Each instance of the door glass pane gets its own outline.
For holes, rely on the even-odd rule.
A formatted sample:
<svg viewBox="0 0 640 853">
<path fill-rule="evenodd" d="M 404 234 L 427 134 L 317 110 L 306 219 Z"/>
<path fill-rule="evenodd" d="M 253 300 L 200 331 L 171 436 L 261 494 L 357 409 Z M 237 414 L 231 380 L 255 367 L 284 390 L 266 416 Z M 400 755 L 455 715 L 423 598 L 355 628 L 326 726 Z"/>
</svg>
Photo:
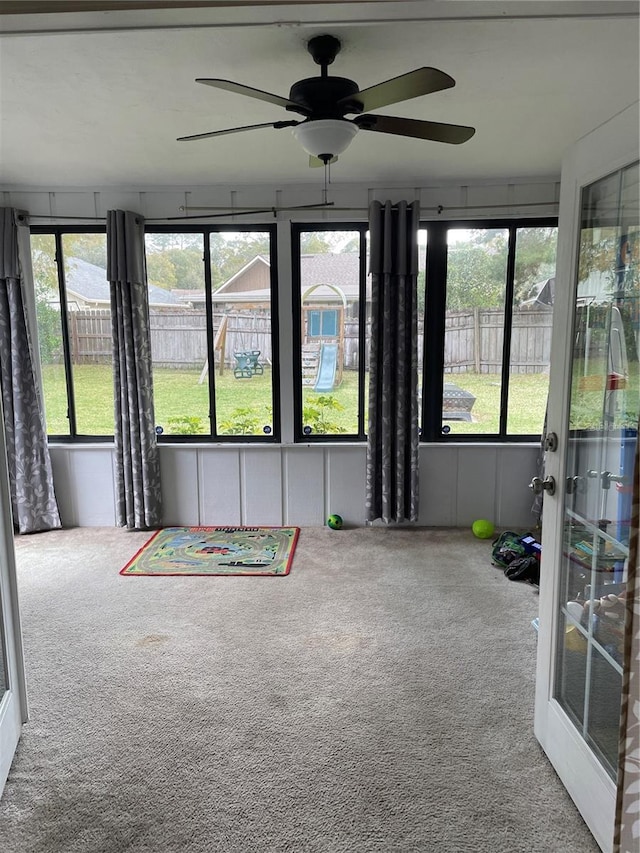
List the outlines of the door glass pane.
<svg viewBox="0 0 640 853">
<path fill-rule="evenodd" d="M 62 235 L 62 242 L 72 376 L 75 405 L 76 430 L 79 435 L 112 435 L 114 431 L 114 404 L 110 289 L 106 274 L 106 233 L 68 233 Z"/>
<path fill-rule="evenodd" d="M 638 350 L 640 299 L 638 163 L 591 185 L 583 190 L 574 327 L 564 511 L 564 537 L 560 579 L 560 630 L 554 694 L 614 779 L 616 774 L 622 664 L 625 598 L 634 464 L 639 413 Z"/>
<path fill-rule="evenodd" d="M 68 436 L 70 432 L 62 328 L 61 308 L 56 257 L 55 236 L 51 234 L 31 234 L 31 246 L 36 305 L 36 312 L 47 434 L 58 436 Z"/>
<path fill-rule="evenodd" d="M 147 268 L 155 417 L 158 433 L 165 435 L 197 435 L 210 433 L 205 292 L 203 253 L 204 239 L 202 233 L 160 233 L 146 232 L 145 237 L 145 249 Z"/>
<path fill-rule="evenodd" d="M 516 229 L 514 288 L 510 350 L 510 370 L 507 421 L 507 433 L 512 434 L 537 435 L 543 432 L 548 392 L 557 241 L 557 227 L 524 227 Z"/>
<path fill-rule="evenodd" d="M 310 435 L 359 434 L 359 397 L 360 231 L 314 230 L 300 233 L 301 327 L 302 401 L 303 434 Z"/>
<path fill-rule="evenodd" d="M 456 229 L 447 231 L 447 266 L 443 406 L 443 431 L 455 433 L 493 434 L 499 432 L 500 420 L 508 235 L 508 229 Z"/>
<path fill-rule="evenodd" d="M 215 401 L 217 433 L 227 435 L 269 436 L 273 434 L 274 391 L 273 380 L 271 233 L 267 231 L 214 232 L 210 236 L 211 267 L 213 292 L 213 328 L 215 363 Z"/>
</svg>

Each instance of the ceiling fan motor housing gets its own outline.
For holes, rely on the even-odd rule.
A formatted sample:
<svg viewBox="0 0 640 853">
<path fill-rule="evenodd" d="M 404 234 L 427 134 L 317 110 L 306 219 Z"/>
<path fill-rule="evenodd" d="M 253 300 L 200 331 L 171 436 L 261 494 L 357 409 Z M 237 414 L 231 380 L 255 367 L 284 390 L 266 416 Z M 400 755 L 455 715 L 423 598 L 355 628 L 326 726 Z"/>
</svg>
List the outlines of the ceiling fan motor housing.
<svg viewBox="0 0 640 853">
<path fill-rule="evenodd" d="M 290 90 L 289 100 L 303 108 L 305 114 L 314 119 L 343 118 L 346 113 L 362 113 L 362 105 L 355 99 L 344 102 L 345 97 L 349 99 L 360 91 L 358 85 L 350 79 L 340 77 L 329 76 L 308 78 L 294 83 Z M 293 107 L 287 107 L 287 110 L 296 111 Z"/>
</svg>

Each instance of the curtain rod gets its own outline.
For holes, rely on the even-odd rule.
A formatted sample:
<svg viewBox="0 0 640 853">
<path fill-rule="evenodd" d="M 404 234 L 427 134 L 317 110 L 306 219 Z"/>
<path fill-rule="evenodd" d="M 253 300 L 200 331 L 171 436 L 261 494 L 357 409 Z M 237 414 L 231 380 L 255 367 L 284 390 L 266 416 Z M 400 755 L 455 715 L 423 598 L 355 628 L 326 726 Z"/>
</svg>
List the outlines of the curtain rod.
<svg viewBox="0 0 640 853">
<path fill-rule="evenodd" d="M 225 217 L 233 217 L 243 215 L 255 215 L 263 213 L 269 213 L 276 217 L 278 212 L 292 211 L 304 209 L 309 210 L 321 210 L 331 206 L 331 211 L 342 212 L 368 212 L 368 208 L 358 207 L 337 207 L 331 202 L 324 204 L 289 207 L 250 208 L 206 207 L 186 207 L 180 208 L 186 212 L 193 210 L 214 210 L 225 211 L 221 213 L 215 213 L 168 217 L 154 217 L 146 218 L 145 222 L 166 222 Z M 446 211 L 462 211 L 541 207 L 558 206 L 558 200 L 539 202 L 494 204 L 492 205 L 448 206 L 440 205 L 429 207 L 421 207 L 421 212 L 434 212 L 439 215 Z M 34 214 L 28 213 L 29 219 L 48 219 L 82 221 L 94 221 L 99 222 L 106 221 L 106 217 L 74 216 L 50 214 Z M 392 205 L 393 209 L 398 206 Z"/>
</svg>

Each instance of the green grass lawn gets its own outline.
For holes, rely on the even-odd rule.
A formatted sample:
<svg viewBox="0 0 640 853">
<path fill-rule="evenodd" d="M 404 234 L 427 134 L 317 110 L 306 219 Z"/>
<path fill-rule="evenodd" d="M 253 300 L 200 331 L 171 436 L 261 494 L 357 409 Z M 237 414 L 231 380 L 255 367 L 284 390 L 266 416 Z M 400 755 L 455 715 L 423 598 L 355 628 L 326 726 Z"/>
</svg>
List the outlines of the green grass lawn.
<svg viewBox="0 0 640 853">
<path fill-rule="evenodd" d="M 497 433 L 499 429 L 501 378 L 498 374 L 447 374 L 444 379 L 473 394 L 476 398 L 471 411 L 473 422 L 442 420 L 451 427 L 451 434 L 472 434 L 477 435 Z M 542 431 L 546 407 L 549 378 L 548 374 L 514 374 L 510 377 L 507 428 L 508 434 L 521 435 L 538 435 Z"/>
<path fill-rule="evenodd" d="M 208 434 L 208 381 L 199 384 L 200 371 L 155 370 L 154 375 L 155 414 L 157 425 L 162 426 L 164 434 Z M 230 369 L 222 376 L 216 373 L 216 415 L 220 431 L 239 434 L 263 434 L 263 426 L 271 426 L 271 370 L 266 368 L 264 374 L 247 379 L 236 379 Z M 73 370 L 78 432 L 87 435 L 109 435 L 113 433 L 113 396 L 111 367 L 107 365 L 76 365 Z M 320 395 L 310 389 L 304 388 L 303 398 L 307 422 L 314 426 L 314 433 L 357 433 L 357 373 L 345 370 L 342 384 L 329 394 Z M 473 422 L 448 421 L 452 434 L 484 434 L 497 432 L 500 400 L 500 377 L 495 374 L 446 375 L 447 379 L 477 397 L 472 410 Z M 524 374 L 511 376 L 509 416 L 509 432 L 516 434 L 539 434 L 542 427 L 547 396 L 548 376 L 544 374 Z M 43 371 L 48 429 L 50 435 L 64 435 L 69 433 L 66 411 L 66 392 L 63 372 L 58 365 L 44 365 Z M 321 405 L 328 396 L 329 404 Z"/>
</svg>

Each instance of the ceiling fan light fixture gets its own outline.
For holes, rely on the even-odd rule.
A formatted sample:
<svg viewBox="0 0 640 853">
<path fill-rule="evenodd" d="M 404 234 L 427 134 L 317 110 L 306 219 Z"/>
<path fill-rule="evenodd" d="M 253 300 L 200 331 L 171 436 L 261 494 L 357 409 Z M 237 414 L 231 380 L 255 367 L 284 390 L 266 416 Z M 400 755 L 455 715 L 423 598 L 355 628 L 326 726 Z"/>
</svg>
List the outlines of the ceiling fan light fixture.
<svg viewBox="0 0 640 853">
<path fill-rule="evenodd" d="M 322 119 L 302 122 L 291 130 L 293 135 L 307 153 L 327 162 L 345 151 L 355 136 L 359 129 L 357 125 L 345 119 Z"/>
</svg>

